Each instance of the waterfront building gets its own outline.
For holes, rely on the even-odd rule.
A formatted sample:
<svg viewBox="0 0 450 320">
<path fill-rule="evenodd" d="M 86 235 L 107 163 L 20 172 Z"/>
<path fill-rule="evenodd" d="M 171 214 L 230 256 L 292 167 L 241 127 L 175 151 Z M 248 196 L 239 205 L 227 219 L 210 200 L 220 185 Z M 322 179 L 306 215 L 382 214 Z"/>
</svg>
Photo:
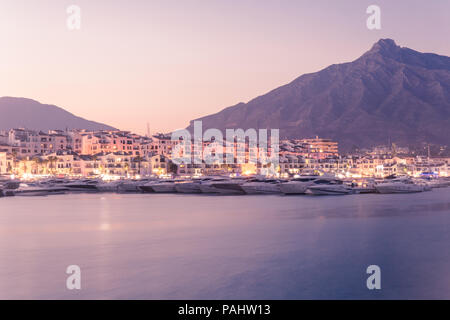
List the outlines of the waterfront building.
<svg viewBox="0 0 450 320">
<path fill-rule="evenodd" d="M 32 156 L 32 155 L 49 153 L 67 149 L 69 145 L 69 141 L 68 136 L 61 131 L 51 131 L 47 133 L 41 131 L 37 131 L 24 129 L 11 129 L 8 133 L 8 139 L 7 144 L 11 147 L 15 147 L 10 151 L 16 153 L 17 155 L 26 156 Z"/>
<path fill-rule="evenodd" d="M 172 161 L 172 151 L 180 141 L 172 141 L 170 135 L 158 134 L 151 137 L 146 137 L 124 131 L 53 130 L 46 132 L 23 129 L 13 129 L 6 131 L 0 131 L 0 174 L 81 176 L 108 175 L 126 177 L 173 174 L 186 176 L 203 175 L 237 175 L 266 174 L 276 172 L 283 177 L 301 174 L 327 173 L 350 177 L 383 177 L 394 174 L 400 175 L 405 174 L 417 176 L 424 172 L 433 172 L 441 176 L 448 176 L 450 159 L 444 158 L 419 157 L 405 153 L 408 149 L 403 149 L 393 145 L 389 147 L 377 147 L 346 156 L 339 156 L 337 142 L 317 137 L 313 139 L 293 139 L 280 141 L 279 150 L 279 167 L 269 169 L 268 164 L 250 163 L 254 155 L 261 155 L 262 151 L 258 145 L 252 147 L 248 141 L 233 141 L 229 150 L 226 141 L 203 141 L 198 151 L 191 142 L 191 162 L 175 165 Z M 204 155 L 212 155 L 211 163 L 205 160 Z M 234 163 L 227 163 L 229 151 Z M 272 154 L 273 150 L 269 144 L 268 155 Z"/>
<path fill-rule="evenodd" d="M 9 172 L 8 168 L 8 164 L 7 160 L 8 154 L 5 152 L 0 152 L 0 175 L 8 174 Z"/>
<path fill-rule="evenodd" d="M 316 137 L 312 139 L 294 139 L 284 140 L 280 141 L 280 155 L 292 155 L 301 156 L 305 158 L 323 159 L 335 157 L 339 156 L 338 151 L 338 142 L 335 142 L 330 139 Z"/>
<path fill-rule="evenodd" d="M 315 138 L 309 139 L 304 139 L 300 140 L 306 150 L 305 150 L 308 155 L 308 157 L 312 158 L 323 159 L 331 157 L 335 157 L 339 155 L 338 152 L 338 142 L 333 141 L 329 139 L 320 138 L 316 136 Z"/>
<path fill-rule="evenodd" d="M 170 162 L 169 158 L 163 155 L 155 153 L 147 155 L 147 159 L 149 163 L 149 170 L 148 175 L 166 175 L 169 173 L 170 169 Z"/>
</svg>

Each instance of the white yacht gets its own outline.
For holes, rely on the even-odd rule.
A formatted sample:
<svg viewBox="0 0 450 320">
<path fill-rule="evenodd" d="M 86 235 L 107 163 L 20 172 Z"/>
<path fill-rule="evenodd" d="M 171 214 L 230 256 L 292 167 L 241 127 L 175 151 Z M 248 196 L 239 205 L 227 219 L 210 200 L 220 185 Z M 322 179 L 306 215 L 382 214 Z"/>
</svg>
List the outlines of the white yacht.
<svg viewBox="0 0 450 320">
<path fill-rule="evenodd" d="M 97 188 L 98 180 L 93 180 L 88 179 L 84 180 L 79 180 L 73 181 L 63 185 L 65 187 L 71 192 L 90 192 L 90 193 L 99 191 Z"/>
<path fill-rule="evenodd" d="M 144 193 L 153 193 L 154 191 L 152 187 L 155 184 L 160 182 L 158 181 L 154 180 L 156 181 L 151 181 L 139 184 L 137 186 L 140 191 Z"/>
<path fill-rule="evenodd" d="M 178 193 L 201 193 L 200 185 L 201 181 L 185 181 L 187 182 L 177 183 L 175 184 L 175 188 Z"/>
<path fill-rule="evenodd" d="M 255 179 L 250 181 L 249 181 L 242 184 L 241 187 L 247 195 L 248 194 L 276 194 L 281 192 L 280 189 L 280 181 L 275 179 Z"/>
<path fill-rule="evenodd" d="M 4 190 L 12 190 L 17 189 L 20 185 L 22 183 L 18 180 L 8 180 L 3 183 L 3 186 Z"/>
<path fill-rule="evenodd" d="M 415 181 L 416 183 L 420 182 L 426 184 L 430 189 L 433 188 L 443 188 L 448 186 L 447 182 L 445 180 L 438 178 L 434 178 L 432 179 L 418 179 Z"/>
<path fill-rule="evenodd" d="M 220 193 L 220 191 L 213 185 L 216 183 L 225 182 L 230 180 L 230 178 L 224 177 L 218 177 L 208 180 L 202 181 L 199 186 L 202 193 Z"/>
<path fill-rule="evenodd" d="M 182 193 L 202 193 L 202 191 L 200 187 L 201 184 L 211 180 L 214 178 L 208 177 L 204 178 L 199 178 L 191 180 L 182 181 L 175 184 L 175 188 L 177 192 Z"/>
<path fill-rule="evenodd" d="M 117 192 L 124 193 L 133 193 L 138 192 L 140 191 L 139 186 L 139 185 L 143 183 L 142 181 L 138 180 L 133 180 L 127 179 L 129 180 L 125 180 L 117 186 Z"/>
<path fill-rule="evenodd" d="M 301 177 L 292 179 L 292 180 L 285 182 L 284 182 L 279 185 L 280 189 L 281 192 L 287 195 L 304 194 L 309 186 L 311 186 L 316 180 L 320 179 L 320 176 L 303 176 Z"/>
<path fill-rule="evenodd" d="M 142 179 L 128 179 L 120 180 L 120 182 L 117 182 L 117 189 L 116 191 L 120 193 L 137 193 L 142 191 L 141 186 L 146 184 L 152 182 L 156 181 L 156 179 L 149 178 L 146 178 Z"/>
<path fill-rule="evenodd" d="M 174 193 L 176 192 L 175 185 L 175 181 L 173 180 L 165 180 L 154 184 L 151 186 L 154 192 L 159 193 Z"/>
<path fill-rule="evenodd" d="M 14 195 L 17 196 L 43 196 L 60 194 L 64 194 L 70 189 L 63 187 L 42 187 L 34 185 L 22 184 L 20 184 L 19 188 L 15 189 L 14 191 Z"/>
<path fill-rule="evenodd" d="M 345 184 L 340 180 L 322 179 L 318 179 L 313 182 L 313 184 L 308 187 L 305 193 L 313 195 L 345 195 L 353 193 L 353 189 L 349 186 Z"/>
<path fill-rule="evenodd" d="M 398 178 L 388 181 L 387 179 L 385 182 L 379 183 L 375 186 L 378 192 L 383 194 L 394 193 L 408 193 L 421 192 L 425 191 L 425 187 L 419 184 L 415 184 L 411 179 L 405 178 Z"/>
<path fill-rule="evenodd" d="M 116 181 L 102 182 L 97 184 L 97 189 L 101 192 L 118 192 L 120 187 L 124 182 L 123 180 L 114 180 Z"/>
<path fill-rule="evenodd" d="M 23 188 L 19 188 L 15 190 L 14 191 L 14 195 L 17 196 L 46 196 L 49 194 L 48 193 L 45 189 L 37 187 L 25 187 Z"/>
<path fill-rule="evenodd" d="M 174 193 L 176 192 L 175 185 L 176 180 L 168 179 L 164 180 L 151 181 L 139 186 L 139 188 L 142 192 L 147 193 Z"/>
<path fill-rule="evenodd" d="M 242 186 L 246 181 L 246 179 L 238 178 L 234 178 L 229 180 L 221 181 L 217 181 L 212 183 L 212 187 L 216 189 L 218 194 L 230 195 L 245 194 L 245 192 L 242 187 Z"/>
<path fill-rule="evenodd" d="M 14 190 L 5 188 L 5 186 L 4 185 L 0 185 L 0 197 L 3 197 L 14 196 Z"/>
<path fill-rule="evenodd" d="M 359 194 L 373 193 L 377 193 L 377 191 L 375 187 L 375 183 L 374 179 L 367 178 L 369 179 L 362 179 L 361 181 L 357 182 L 353 182 L 351 183 L 354 193 Z"/>
<path fill-rule="evenodd" d="M 423 179 L 414 179 L 414 178 L 410 180 L 415 184 L 421 186 L 423 189 L 423 191 L 431 191 L 433 187 L 431 181 L 427 181 Z"/>
</svg>

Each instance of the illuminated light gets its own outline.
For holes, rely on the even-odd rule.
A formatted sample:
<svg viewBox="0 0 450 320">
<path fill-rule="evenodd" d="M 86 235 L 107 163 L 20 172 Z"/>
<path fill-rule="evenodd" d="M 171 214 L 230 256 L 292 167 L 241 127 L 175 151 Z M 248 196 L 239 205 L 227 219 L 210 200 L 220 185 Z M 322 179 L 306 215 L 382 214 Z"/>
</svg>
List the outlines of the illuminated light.
<svg viewBox="0 0 450 320">
<path fill-rule="evenodd" d="M 252 175 L 257 173 L 257 168 L 255 164 L 249 163 L 245 163 L 241 165 L 241 168 L 242 174 L 248 176 L 248 175 Z"/>
</svg>

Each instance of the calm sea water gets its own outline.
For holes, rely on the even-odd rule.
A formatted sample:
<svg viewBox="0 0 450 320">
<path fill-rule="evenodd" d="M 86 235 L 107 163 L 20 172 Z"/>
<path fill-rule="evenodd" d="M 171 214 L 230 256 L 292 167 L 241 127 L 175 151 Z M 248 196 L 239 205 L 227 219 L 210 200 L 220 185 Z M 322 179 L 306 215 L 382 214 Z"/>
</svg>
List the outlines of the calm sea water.
<svg viewBox="0 0 450 320">
<path fill-rule="evenodd" d="M 84 299 L 311 299 L 450 298 L 450 188 L 417 194 L 393 195 L 354 195 L 338 197 L 288 196 L 223 196 L 144 194 L 86 194 L 28 198 L 0 198 L 0 298 Z M 73 264 L 81 266 L 82 290 L 66 290 L 66 267 Z M 381 290 L 368 290 L 366 286 L 366 267 L 374 264 L 381 267 Z"/>
</svg>

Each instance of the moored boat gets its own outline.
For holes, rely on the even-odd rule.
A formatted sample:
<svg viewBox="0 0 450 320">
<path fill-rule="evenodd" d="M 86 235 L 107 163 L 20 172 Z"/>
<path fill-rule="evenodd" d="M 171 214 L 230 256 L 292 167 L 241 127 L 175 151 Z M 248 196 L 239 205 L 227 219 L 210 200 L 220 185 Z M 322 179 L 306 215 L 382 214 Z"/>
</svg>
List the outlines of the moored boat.
<svg viewBox="0 0 450 320">
<path fill-rule="evenodd" d="M 354 193 L 358 194 L 377 193 L 377 191 L 375 187 L 375 183 L 374 179 L 369 178 L 367 179 L 363 179 L 359 181 L 355 182 L 352 181 L 351 185 L 353 189 Z"/>
<path fill-rule="evenodd" d="M 163 181 L 153 184 L 151 187 L 155 193 L 176 193 L 175 182 L 174 180 L 165 180 L 167 181 Z"/>
<path fill-rule="evenodd" d="M 280 191 L 286 195 L 292 195 L 305 194 L 306 191 L 308 187 L 312 185 L 316 180 L 320 178 L 319 176 L 302 176 L 304 177 L 295 178 L 289 181 L 281 183 L 279 187 L 280 187 Z"/>
<path fill-rule="evenodd" d="M 376 188 L 378 192 L 383 194 L 396 193 L 412 193 L 421 192 L 425 191 L 425 187 L 419 184 L 415 184 L 411 179 L 407 178 L 398 178 L 376 184 L 375 188 Z"/>
<path fill-rule="evenodd" d="M 225 181 L 221 181 L 212 183 L 212 187 L 216 189 L 218 194 L 230 195 L 245 194 L 245 192 L 242 187 L 242 186 L 246 181 L 245 179 L 235 178 L 236 179 L 232 179 Z"/>
<path fill-rule="evenodd" d="M 200 180 L 201 179 L 197 179 L 195 180 L 187 181 L 176 183 L 175 186 L 176 191 L 180 193 L 202 193 L 201 189 L 200 188 L 200 184 L 204 181 L 209 181 L 204 179 Z"/>
<path fill-rule="evenodd" d="M 79 180 L 64 184 L 63 186 L 67 188 L 71 192 L 90 192 L 90 193 L 99 191 L 97 188 L 98 181 L 96 180 L 92 180 L 86 179 L 88 180 Z"/>
<path fill-rule="evenodd" d="M 19 188 L 18 188 L 13 191 L 15 196 L 42 196 L 53 195 L 64 194 L 70 189 L 63 187 L 44 187 L 33 185 L 24 184 L 20 184 Z"/>
<path fill-rule="evenodd" d="M 124 193 L 136 193 L 141 191 L 139 187 L 139 186 L 145 182 L 138 180 L 125 180 L 123 181 L 117 185 L 117 192 Z"/>
<path fill-rule="evenodd" d="M 281 192 L 280 189 L 280 184 L 279 180 L 271 179 L 261 179 L 263 180 L 254 179 L 254 180 L 246 182 L 241 185 L 241 187 L 247 195 L 248 194 L 276 194 Z"/>
<path fill-rule="evenodd" d="M 138 188 L 141 192 L 146 193 L 151 193 L 155 192 L 152 186 L 158 182 L 153 181 L 151 182 L 149 182 L 141 184 L 138 185 Z"/>
<path fill-rule="evenodd" d="M 312 195 L 345 195 L 354 193 L 353 189 L 349 186 L 345 184 L 341 180 L 323 179 L 319 179 L 314 181 L 314 183 L 308 187 L 305 193 Z"/>
<path fill-rule="evenodd" d="M 114 180 L 116 181 L 104 182 L 98 183 L 96 186 L 99 191 L 102 192 L 119 192 L 119 188 L 124 182 L 121 180 Z"/>
<path fill-rule="evenodd" d="M 199 186 L 202 193 L 214 193 L 216 194 L 221 192 L 213 185 L 216 183 L 225 182 L 230 180 L 230 178 L 222 177 L 218 177 L 210 180 L 202 181 Z"/>
<path fill-rule="evenodd" d="M 168 179 L 164 179 L 166 180 L 156 180 L 148 181 L 147 183 L 141 184 L 139 186 L 139 190 L 145 193 L 173 193 L 177 192 L 175 188 L 175 186 L 176 180 Z"/>
</svg>

